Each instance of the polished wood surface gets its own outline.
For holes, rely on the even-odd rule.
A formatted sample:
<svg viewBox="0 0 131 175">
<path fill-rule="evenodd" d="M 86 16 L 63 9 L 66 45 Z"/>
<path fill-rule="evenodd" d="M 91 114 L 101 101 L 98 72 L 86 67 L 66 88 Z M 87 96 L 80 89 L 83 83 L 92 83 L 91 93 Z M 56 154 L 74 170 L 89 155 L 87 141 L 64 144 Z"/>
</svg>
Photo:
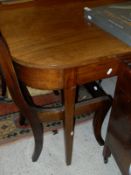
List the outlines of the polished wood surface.
<svg viewBox="0 0 131 175">
<path fill-rule="evenodd" d="M 77 73 L 76 84 L 82 84 L 91 81 L 93 76 L 93 80 L 109 77 L 117 74 L 118 63 L 117 61 L 123 56 L 130 54 L 131 48 L 114 37 L 95 26 L 87 23 L 84 18 L 84 7 L 87 6 L 91 7 L 104 4 L 116 2 L 115 0 L 107 2 L 103 0 L 97 1 L 65 1 L 60 2 L 59 0 L 55 0 L 51 2 L 43 1 L 35 1 L 29 5 L 5 6 L 1 6 L 0 17 L 0 29 L 7 42 L 17 69 L 18 75 L 22 81 L 23 81 L 29 86 L 41 89 L 59 89 L 64 88 L 64 69 L 71 68 Z M 111 68 L 112 69 L 111 73 L 107 75 L 107 71 Z M 25 77 L 30 77 L 26 79 Z"/>
<path fill-rule="evenodd" d="M 75 105 L 77 86 L 86 83 L 104 78 L 107 78 L 118 74 L 119 63 L 121 59 L 126 59 L 130 57 L 131 53 L 131 48 L 114 37 L 95 26 L 85 21 L 83 8 L 86 6 L 92 7 L 120 1 L 112 0 L 107 2 L 104 0 L 80 1 L 76 0 L 67 0 L 62 1 L 58 0 L 48 1 L 44 0 L 42 1 L 38 0 L 31 3 L 19 5 L 5 6 L 0 6 L 0 29 L 2 34 L 0 37 L 0 57 L 2 70 L 6 78 L 6 82 L 10 90 L 12 96 L 21 113 L 22 123 L 27 116 L 31 121 L 35 139 L 35 150 L 33 160 L 37 160 L 42 149 L 42 129 L 39 123 L 43 120 L 58 119 L 63 119 L 64 123 L 65 133 L 66 159 L 67 165 L 71 164 L 74 130 L 74 114 L 81 111 L 84 112 L 89 111 L 87 112 L 97 111 L 93 123 L 95 136 L 100 145 L 103 145 L 104 141 L 101 137 L 101 127 L 106 114 L 111 104 L 111 100 L 109 96 L 99 97 L 87 103 L 81 103 L 81 105 Z M 55 90 L 59 89 L 63 89 L 63 100 L 64 108 L 52 111 L 38 111 L 32 102 L 30 95 L 27 90 L 25 85 L 40 89 L 51 89 Z M 14 88 L 17 90 L 14 92 Z"/>
<path fill-rule="evenodd" d="M 0 14 L 0 28 L 3 35 L 5 37 L 12 54 L 14 61 L 22 65 L 32 67 L 41 68 L 45 67 L 46 68 L 50 67 L 55 68 L 63 68 L 79 66 L 90 64 L 92 63 L 111 59 L 118 54 L 123 54 L 129 52 L 131 52 L 131 48 L 117 39 L 103 31 L 97 27 L 93 25 L 88 25 L 84 18 L 83 12 L 86 5 L 90 7 L 98 5 L 105 4 L 105 1 L 88 1 L 83 2 L 82 0 L 74 2 L 72 1 L 64 1 L 57 5 L 53 3 L 48 6 L 44 4 L 48 3 L 44 0 L 41 4 L 39 2 L 32 4 L 32 7 L 20 7 L 16 9 L 4 10 L 1 9 Z M 112 0 L 107 3 L 113 2 Z"/>
</svg>

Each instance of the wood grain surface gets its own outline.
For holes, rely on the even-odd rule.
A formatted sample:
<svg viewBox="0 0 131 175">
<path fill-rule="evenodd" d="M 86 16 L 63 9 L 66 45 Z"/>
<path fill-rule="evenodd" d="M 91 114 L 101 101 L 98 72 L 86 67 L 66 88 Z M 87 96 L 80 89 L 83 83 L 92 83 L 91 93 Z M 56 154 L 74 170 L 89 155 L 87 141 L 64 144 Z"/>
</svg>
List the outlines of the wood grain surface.
<svg viewBox="0 0 131 175">
<path fill-rule="evenodd" d="M 109 59 L 119 54 L 123 54 L 129 52 L 131 52 L 131 48 L 114 37 L 95 26 L 87 23 L 84 18 L 84 12 L 83 8 L 86 6 L 92 7 L 98 5 L 95 1 L 85 1 L 79 0 L 75 1 L 63 1 L 58 4 L 59 0 L 55 0 L 51 2 L 42 1 L 38 1 L 30 4 L 31 5 L 26 7 L 18 5 L 17 9 L 11 6 L 6 9 L 1 7 L 0 16 L 0 29 L 6 40 L 9 46 L 14 61 L 25 66 L 40 68 L 48 67 L 57 68 L 65 68 L 75 66 L 80 66 L 89 64 Z M 100 0 L 99 5 L 107 3 L 104 0 Z M 116 2 L 112 0 L 109 3 Z"/>
</svg>

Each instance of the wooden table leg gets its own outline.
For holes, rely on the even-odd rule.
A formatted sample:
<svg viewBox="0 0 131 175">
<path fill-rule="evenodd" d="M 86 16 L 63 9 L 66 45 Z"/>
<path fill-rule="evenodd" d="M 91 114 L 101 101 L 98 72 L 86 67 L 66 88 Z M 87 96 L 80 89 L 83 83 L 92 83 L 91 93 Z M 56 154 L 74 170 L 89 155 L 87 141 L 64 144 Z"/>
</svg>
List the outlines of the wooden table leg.
<svg viewBox="0 0 131 175">
<path fill-rule="evenodd" d="M 77 89 L 73 88 L 68 89 L 70 88 L 66 89 L 64 89 L 65 109 L 64 125 L 65 133 L 65 140 L 66 156 L 66 161 L 67 165 L 70 165 L 71 164 L 72 154 L 73 141 L 74 131 L 74 119 L 75 103 L 75 90 Z"/>
<path fill-rule="evenodd" d="M 74 70 L 72 69 L 68 69 L 70 70 L 65 70 L 64 79 L 64 88 L 63 92 L 64 94 L 64 99 L 65 113 L 64 118 L 65 140 L 66 157 L 66 161 L 67 165 L 69 165 L 71 164 L 72 156 L 73 139 L 74 133 L 74 121 L 75 107 L 76 91 L 76 75 Z"/>
</svg>

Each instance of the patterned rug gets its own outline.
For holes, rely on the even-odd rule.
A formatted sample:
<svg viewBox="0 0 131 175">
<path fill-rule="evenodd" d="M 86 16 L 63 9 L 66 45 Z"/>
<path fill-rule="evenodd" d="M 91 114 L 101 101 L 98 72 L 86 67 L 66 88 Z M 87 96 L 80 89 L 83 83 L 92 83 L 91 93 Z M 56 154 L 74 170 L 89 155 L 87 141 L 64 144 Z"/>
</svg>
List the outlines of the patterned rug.
<svg viewBox="0 0 131 175">
<path fill-rule="evenodd" d="M 32 131 L 29 125 L 25 126 L 20 126 L 19 123 L 19 112 L 3 116 L 0 116 L 0 145 L 3 144 L 18 140 L 25 137 L 30 136 L 32 135 Z M 50 131 L 54 134 L 55 134 L 59 131 L 57 130 L 63 127 L 63 122 L 61 121 L 53 121 L 55 122 L 43 123 L 45 132 Z M 82 86 L 79 88 L 78 97 L 79 97 L 78 100 L 79 102 L 84 100 L 84 101 L 89 99 L 93 97 L 91 95 L 84 86 Z M 75 115 L 75 120 L 76 124 L 80 124 L 87 121 L 93 117 L 93 114 L 88 115 L 86 114 L 82 114 L 84 115 L 76 116 Z M 51 104 L 45 106 L 47 107 L 59 107 L 63 104 L 59 103 L 55 103 Z"/>
<path fill-rule="evenodd" d="M 9 114 L 11 115 L 1 116 L 0 119 L 0 145 L 15 141 L 28 136 L 32 136 L 32 131 L 30 127 L 28 126 L 20 126 L 18 121 L 19 117 L 19 113 Z M 61 121 L 53 121 L 55 122 L 43 123 L 45 132 L 50 131 L 54 134 L 57 134 L 58 130 L 59 129 L 63 127 L 63 122 Z M 76 124 L 83 124 L 81 123 L 86 122 L 93 117 L 91 116 L 93 115 L 88 115 L 84 114 L 82 115 L 74 117 L 76 118 Z"/>
</svg>

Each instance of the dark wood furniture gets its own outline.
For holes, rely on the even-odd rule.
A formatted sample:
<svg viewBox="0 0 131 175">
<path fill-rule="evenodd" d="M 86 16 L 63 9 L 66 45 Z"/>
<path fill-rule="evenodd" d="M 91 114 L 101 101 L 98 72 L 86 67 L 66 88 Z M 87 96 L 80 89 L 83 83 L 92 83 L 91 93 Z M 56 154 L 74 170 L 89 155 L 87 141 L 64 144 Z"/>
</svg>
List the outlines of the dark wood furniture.
<svg viewBox="0 0 131 175">
<path fill-rule="evenodd" d="M 43 143 L 43 129 L 41 123 L 43 121 L 57 120 L 62 119 L 64 122 L 65 132 L 66 160 L 67 164 L 71 164 L 72 146 L 73 144 L 74 114 L 79 114 L 82 112 L 88 112 L 97 111 L 94 120 L 94 131 L 96 138 L 100 144 L 104 143 L 101 137 L 101 128 L 106 112 L 110 105 L 110 98 L 107 96 L 101 96 L 87 102 L 80 103 L 75 105 L 77 87 L 83 84 L 104 78 L 106 78 L 117 75 L 119 63 L 120 60 L 130 56 L 131 50 L 127 45 L 93 25 L 87 23 L 83 16 L 83 9 L 86 5 L 90 7 L 115 2 L 115 0 L 108 2 L 102 0 L 98 1 L 62 0 L 64 1 L 56 0 L 52 1 L 38 0 L 24 5 L 1 6 L 0 11 L 0 28 L 2 35 L 0 35 L 0 63 L 5 76 L 7 85 L 14 101 L 20 110 L 21 116 L 21 123 L 24 123 L 25 117 L 29 120 L 34 134 L 35 142 L 35 149 L 33 157 L 33 161 L 37 160 L 41 151 Z M 56 110 L 46 110 L 39 107 L 39 111 L 26 88 L 26 85 L 30 86 L 34 88 L 43 89 L 63 90 L 63 102 L 64 106 Z"/>
<path fill-rule="evenodd" d="M 120 75 L 118 79 L 113 105 L 109 123 L 106 139 L 103 153 L 105 162 L 107 162 L 108 158 L 111 154 L 112 153 L 123 175 L 130 175 L 131 173 L 131 59 L 129 63 L 124 63 L 120 68 Z"/>
<path fill-rule="evenodd" d="M 89 98 L 88 100 L 84 100 L 79 102 L 77 98 L 77 93 L 79 92 L 79 88 L 77 85 L 69 87 L 64 86 L 63 88 L 58 88 L 62 91 L 61 98 L 61 102 L 60 100 L 62 106 L 58 107 L 42 107 L 35 104 L 30 94 L 25 85 L 24 81 L 20 79 L 17 75 L 18 71 L 14 69 L 17 67 L 13 65 L 12 58 L 6 42 L 2 35 L 0 37 L 0 63 L 6 82 L 11 94 L 12 98 L 18 107 L 20 111 L 20 124 L 23 125 L 26 123 L 26 119 L 28 119 L 34 135 L 35 142 L 35 146 L 34 153 L 31 160 L 35 161 L 37 160 L 41 152 L 43 145 L 43 127 L 42 122 L 52 121 L 57 120 L 63 120 L 64 124 L 65 132 L 66 159 L 67 166 L 71 164 L 72 152 L 73 141 L 74 129 L 74 116 L 83 113 L 87 113 L 96 112 L 93 120 L 94 132 L 96 139 L 100 145 L 104 145 L 104 141 L 101 136 L 101 127 L 104 119 L 111 105 L 111 97 L 105 94 L 105 92 L 94 82 L 85 84 L 86 89 L 88 89 L 93 94 L 93 98 Z M 70 80 L 70 75 L 69 77 L 67 85 L 72 82 L 73 79 Z M 26 80 L 27 80 L 28 76 L 25 76 Z M 49 103 L 47 102 L 44 104 L 46 105 Z M 57 79 L 57 77 L 53 77 Z M 94 89 L 97 88 L 97 90 Z M 30 77 L 28 80 L 29 81 Z M 42 85 L 41 88 L 42 90 Z M 54 102 L 54 97 L 53 100 Z"/>
</svg>

